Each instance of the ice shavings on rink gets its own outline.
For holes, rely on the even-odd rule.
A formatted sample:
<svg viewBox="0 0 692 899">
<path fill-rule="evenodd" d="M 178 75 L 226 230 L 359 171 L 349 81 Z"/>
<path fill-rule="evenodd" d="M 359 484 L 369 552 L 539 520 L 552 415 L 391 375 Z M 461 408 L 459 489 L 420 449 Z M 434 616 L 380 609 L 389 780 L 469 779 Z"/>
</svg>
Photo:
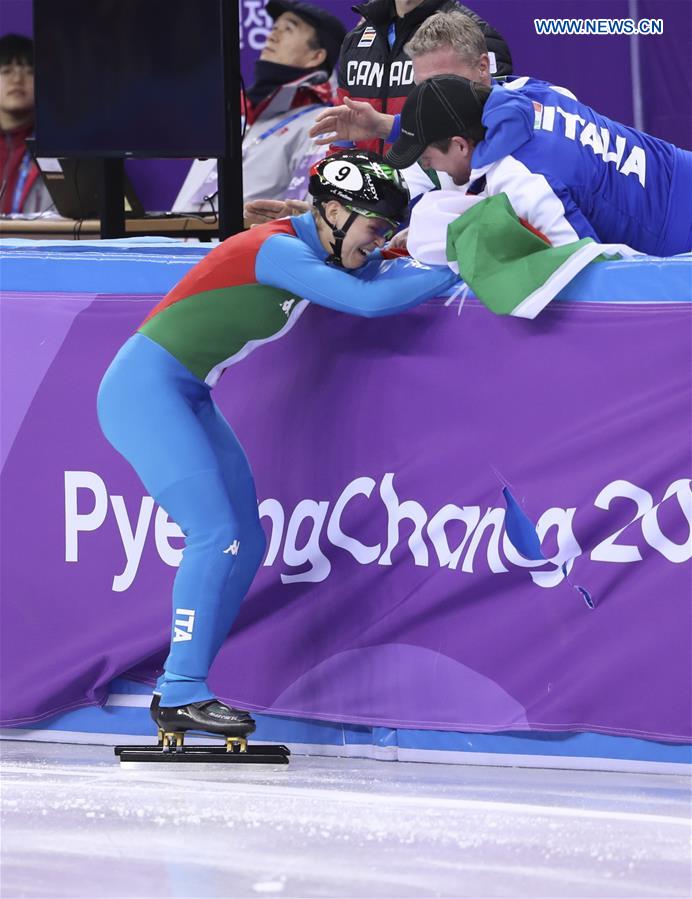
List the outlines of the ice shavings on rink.
<svg viewBox="0 0 692 899">
<path fill-rule="evenodd" d="M 288 897 L 399 897 L 444 896 L 585 897 L 690 896 L 690 780 L 686 777 L 577 771 L 510 769 L 294 757 L 288 767 L 208 766 L 172 770 L 143 765 L 121 770 L 108 747 L 6 742 L 2 743 L 3 817 L 3 895 L 7 897 L 197 897 L 276 895 Z"/>
</svg>

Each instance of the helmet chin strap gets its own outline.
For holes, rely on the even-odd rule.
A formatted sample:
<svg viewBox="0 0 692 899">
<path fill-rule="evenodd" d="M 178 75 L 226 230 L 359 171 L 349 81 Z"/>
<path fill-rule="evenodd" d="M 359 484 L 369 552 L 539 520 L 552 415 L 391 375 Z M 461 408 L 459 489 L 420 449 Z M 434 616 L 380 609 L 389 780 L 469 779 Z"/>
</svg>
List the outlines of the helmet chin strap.
<svg viewBox="0 0 692 899">
<path fill-rule="evenodd" d="M 357 212 L 351 212 L 343 227 L 339 228 L 331 224 L 327 218 L 324 209 L 323 203 L 315 203 L 320 215 L 332 232 L 334 238 L 331 255 L 325 260 L 327 264 L 343 267 L 341 255 L 343 242 L 346 236 L 348 231 L 358 216 Z"/>
</svg>

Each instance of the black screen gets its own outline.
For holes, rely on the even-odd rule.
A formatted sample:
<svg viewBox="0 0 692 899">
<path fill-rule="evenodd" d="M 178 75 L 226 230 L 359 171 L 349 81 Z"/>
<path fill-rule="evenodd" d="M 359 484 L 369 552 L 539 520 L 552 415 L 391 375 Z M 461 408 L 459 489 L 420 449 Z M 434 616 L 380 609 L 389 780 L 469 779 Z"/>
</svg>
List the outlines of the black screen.
<svg viewBox="0 0 692 899">
<path fill-rule="evenodd" d="M 221 0 L 34 0 L 34 22 L 36 85 L 36 151 L 43 156 L 187 157 L 224 155 L 227 147 L 221 24 Z"/>
</svg>

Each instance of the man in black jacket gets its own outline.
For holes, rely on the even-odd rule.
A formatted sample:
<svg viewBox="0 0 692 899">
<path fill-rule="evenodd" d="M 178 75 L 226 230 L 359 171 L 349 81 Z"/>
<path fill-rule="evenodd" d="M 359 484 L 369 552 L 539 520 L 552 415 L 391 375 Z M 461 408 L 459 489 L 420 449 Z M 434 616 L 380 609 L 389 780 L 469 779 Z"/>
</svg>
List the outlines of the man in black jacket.
<svg viewBox="0 0 692 899">
<path fill-rule="evenodd" d="M 404 48 L 424 21 L 437 12 L 457 10 L 470 17 L 480 28 L 485 38 L 489 59 L 491 76 L 504 76 L 512 73 L 512 62 L 509 48 L 500 34 L 471 10 L 454 0 L 371 0 L 353 9 L 363 17 L 356 27 L 347 34 L 341 49 L 338 82 L 339 103 L 343 103 L 345 97 L 368 102 L 376 110 L 393 115 L 400 112 L 408 95 L 414 87 L 413 65 Z M 383 153 L 386 149 L 384 140 L 358 142 L 358 147 Z"/>
</svg>

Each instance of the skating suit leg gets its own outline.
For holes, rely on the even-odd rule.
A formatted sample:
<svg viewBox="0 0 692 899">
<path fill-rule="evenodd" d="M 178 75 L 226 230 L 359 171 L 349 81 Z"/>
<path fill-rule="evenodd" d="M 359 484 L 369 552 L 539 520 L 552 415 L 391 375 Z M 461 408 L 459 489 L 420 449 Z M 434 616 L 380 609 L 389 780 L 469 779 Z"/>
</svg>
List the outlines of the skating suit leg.
<svg viewBox="0 0 692 899">
<path fill-rule="evenodd" d="M 125 344 L 105 375 L 98 396 L 98 414 L 105 436 L 136 470 L 148 492 L 180 526 L 186 538 L 182 561 L 174 581 L 171 643 L 161 687 L 161 706 L 180 706 L 214 697 L 205 682 L 212 662 L 228 632 L 264 553 L 264 535 L 259 524 L 254 482 L 242 447 L 212 400 L 209 388 L 159 345 L 138 333 Z"/>
</svg>

